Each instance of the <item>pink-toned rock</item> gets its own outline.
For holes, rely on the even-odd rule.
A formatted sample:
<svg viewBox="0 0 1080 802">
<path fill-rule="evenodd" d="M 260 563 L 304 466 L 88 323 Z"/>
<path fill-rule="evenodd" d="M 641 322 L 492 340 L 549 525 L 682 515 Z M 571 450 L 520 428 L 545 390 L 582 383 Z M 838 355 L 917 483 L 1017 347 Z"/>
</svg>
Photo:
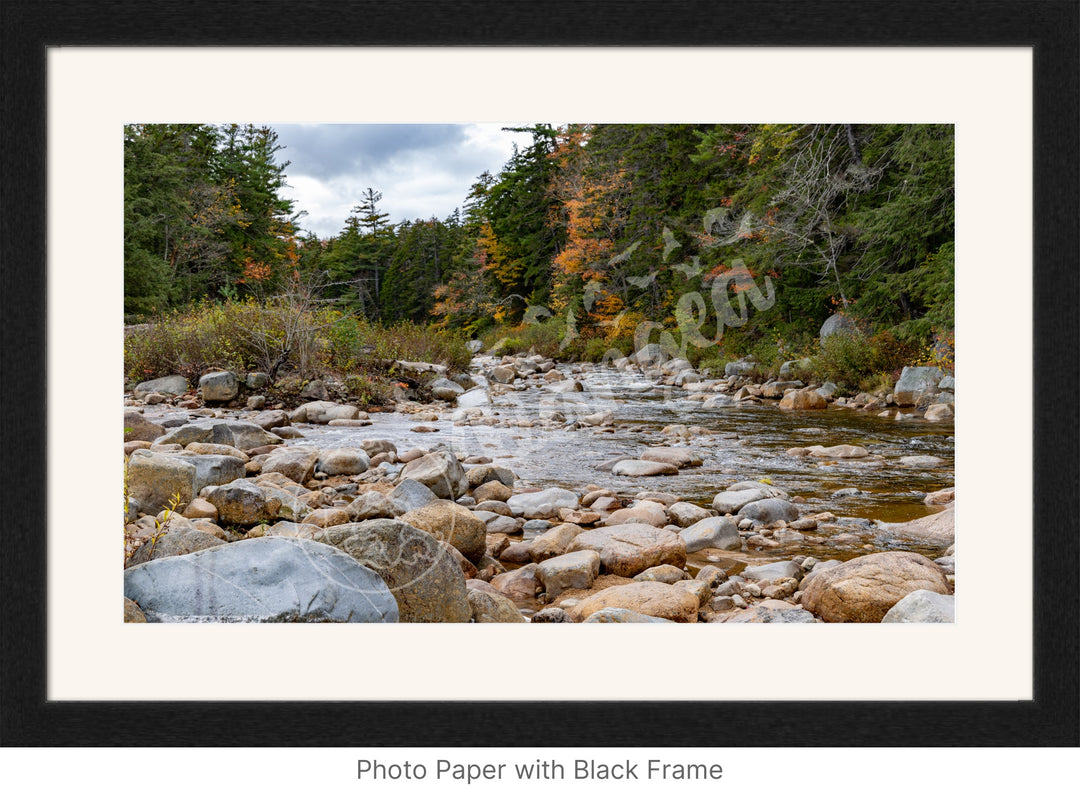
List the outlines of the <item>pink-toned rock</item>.
<svg viewBox="0 0 1080 802">
<path fill-rule="evenodd" d="M 541 584 L 537 576 L 537 566 L 534 562 L 517 569 L 492 577 L 490 583 L 498 592 L 515 601 L 533 601 L 541 589 Z"/>
<path fill-rule="evenodd" d="M 801 411 L 804 410 L 818 410 L 827 409 L 828 404 L 822 396 L 813 391 L 801 389 L 797 389 L 784 396 L 779 405 L 780 409 Z"/>
<path fill-rule="evenodd" d="M 685 566 L 686 555 L 685 544 L 677 533 L 645 524 L 632 523 L 584 531 L 578 535 L 570 546 L 569 551 L 589 549 L 599 552 L 604 570 L 619 576 L 632 577 L 654 565 L 669 564 L 681 568 Z"/>
<path fill-rule="evenodd" d="M 616 526 L 624 524 L 637 523 L 647 524 L 659 528 L 667 525 L 667 516 L 664 506 L 655 502 L 647 501 L 639 501 L 631 507 L 615 510 L 605 521 L 605 526 Z"/>
<path fill-rule="evenodd" d="M 699 605 L 699 596 L 685 588 L 658 582 L 644 581 L 610 587 L 600 591 L 585 599 L 569 612 L 575 621 L 582 621 L 591 615 L 605 608 L 625 609 L 645 615 L 658 617 L 680 622 L 696 622 Z"/>
</svg>

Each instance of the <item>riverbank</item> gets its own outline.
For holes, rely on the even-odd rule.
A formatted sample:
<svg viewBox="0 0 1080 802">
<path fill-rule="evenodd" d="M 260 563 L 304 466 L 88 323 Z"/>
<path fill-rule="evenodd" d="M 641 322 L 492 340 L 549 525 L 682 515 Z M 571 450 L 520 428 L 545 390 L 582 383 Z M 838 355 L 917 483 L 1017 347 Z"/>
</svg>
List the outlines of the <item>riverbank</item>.
<svg viewBox="0 0 1080 802">
<path fill-rule="evenodd" d="M 332 396 L 277 410 L 269 393 L 252 409 L 253 389 L 216 402 L 212 384 L 172 396 L 146 386 L 127 399 L 129 522 L 126 529 L 128 577 L 197 569 L 174 562 L 230 559 L 251 566 L 259 539 L 291 538 L 288 551 L 335 549 L 378 577 L 397 605 L 385 604 L 373 620 L 637 620 L 635 616 L 684 621 L 788 621 L 879 620 L 910 591 L 931 591 L 935 617 L 953 589 L 951 423 L 925 414 L 935 406 L 951 406 L 955 387 L 933 375 L 913 392 L 903 381 L 889 393 L 829 399 L 829 388 L 757 381 L 735 363 L 716 377 L 647 351 L 609 365 L 561 364 L 537 356 L 478 357 L 464 383 L 446 377 L 434 366 L 413 366 L 435 402 L 398 401 L 392 413 L 361 409 Z M 159 596 L 142 599 L 152 621 L 197 615 L 234 620 L 230 611 L 165 610 Z M 167 489 L 181 494 L 166 525 L 160 522 Z M 244 620 L 296 615 L 297 610 L 235 614 Z M 319 606 L 306 620 L 337 620 Z"/>
</svg>

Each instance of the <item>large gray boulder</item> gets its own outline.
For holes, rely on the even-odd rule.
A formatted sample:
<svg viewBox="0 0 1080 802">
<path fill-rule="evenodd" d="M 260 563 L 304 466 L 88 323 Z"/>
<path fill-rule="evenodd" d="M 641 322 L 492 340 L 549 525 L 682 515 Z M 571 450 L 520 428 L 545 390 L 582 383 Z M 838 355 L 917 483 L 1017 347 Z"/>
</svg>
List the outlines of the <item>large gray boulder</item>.
<svg viewBox="0 0 1080 802">
<path fill-rule="evenodd" d="M 221 371 L 201 375 L 199 381 L 199 386 L 204 402 L 227 402 L 236 399 L 239 393 L 239 382 L 237 376 L 230 371 Z"/>
<path fill-rule="evenodd" d="M 920 589 L 910 593 L 895 604 L 882 619 L 882 623 L 953 623 L 955 619 L 955 596 L 945 595 L 928 590 Z"/>
<path fill-rule="evenodd" d="M 140 448 L 132 453 L 127 465 L 127 495 L 136 500 L 140 511 L 146 514 L 155 515 L 167 507 L 176 496 L 180 499 L 175 508 L 182 510 L 193 498 L 197 471 L 195 466 L 175 455 L 155 452 Z"/>
<path fill-rule="evenodd" d="M 154 441 L 158 444 L 177 444 L 185 447 L 193 442 L 225 444 L 246 451 L 268 445 L 277 445 L 285 442 L 282 438 L 265 430 L 259 425 L 245 421 L 201 421 L 180 426 L 170 430 L 166 434 Z"/>
<path fill-rule="evenodd" d="M 722 491 L 715 496 L 712 503 L 713 508 L 722 515 L 737 512 L 745 506 L 753 502 L 770 497 L 768 490 L 763 488 L 748 488 L 744 490 L 730 490 Z"/>
<path fill-rule="evenodd" d="M 904 367 L 893 393 L 895 403 L 899 406 L 916 406 L 921 396 L 935 392 L 944 376 L 941 370 L 934 366 L 922 366 L 918 367 Z"/>
<path fill-rule="evenodd" d="M 440 450 L 425 455 L 406 464 L 400 473 L 401 479 L 412 479 L 426 486 L 439 498 L 454 500 L 468 492 L 469 486 L 464 470 L 454 454 Z"/>
<path fill-rule="evenodd" d="M 835 313 L 826 319 L 819 330 L 819 339 L 823 340 L 834 334 L 842 332 L 857 332 L 858 328 L 852 319 L 840 313 Z"/>
<path fill-rule="evenodd" d="M 687 553 L 693 553 L 704 549 L 741 550 L 741 539 L 734 519 L 723 517 L 711 517 L 702 520 L 681 531 L 679 535 L 685 544 Z"/>
<path fill-rule="evenodd" d="M 216 547 L 189 554 L 155 560 L 124 570 L 124 596 L 136 602 L 150 622 L 397 622 L 398 606 L 381 576 L 340 550 L 308 539 L 264 537 Z"/>
<path fill-rule="evenodd" d="M 136 385 L 132 393 L 135 398 L 140 400 L 150 393 L 157 393 L 169 396 L 179 396 L 187 392 L 188 388 L 187 380 L 183 376 L 177 375 L 172 375 L 143 382 Z"/>
<path fill-rule="evenodd" d="M 388 495 L 389 501 L 401 510 L 401 514 L 423 507 L 439 499 L 427 486 L 415 480 L 406 478 L 399 483 Z"/>
<path fill-rule="evenodd" d="M 468 601 L 465 577 L 457 561 L 428 533 L 400 521 L 381 519 L 330 527 L 320 531 L 313 536 L 316 541 L 336 547 L 375 572 L 383 579 L 397 603 L 401 622 L 423 623 L 444 622 L 457 623 L 468 622 L 473 614 Z"/>
<path fill-rule="evenodd" d="M 224 485 L 206 487 L 199 494 L 217 509 L 220 522 L 227 525 L 249 526 L 276 518 L 281 506 L 280 500 L 268 494 L 267 489 L 259 486 L 245 479 L 239 479 Z"/>
<path fill-rule="evenodd" d="M 797 520 L 799 516 L 796 506 L 786 499 L 776 498 L 769 498 L 752 502 L 743 506 L 739 511 L 741 515 L 758 523 L 768 524 L 781 520 L 789 522 Z"/>
<path fill-rule="evenodd" d="M 514 514 L 529 519 L 550 518 L 556 516 L 561 508 L 577 509 L 579 497 L 572 491 L 556 487 L 552 487 L 535 493 L 522 493 L 511 496 L 506 502 Z"/>
<path fill-rule="evenodd" d="M 370 464 L 368 454 L 362 449 L 346 447 L 323 450 L 319 453 L 316 470 L 330 476 L 360 474 L 368 470 Z"/>
<path fill-rule="evenodd" d="M 169 455 L 194 466 L 196 470 L 193 486 L 193 495 L 197 496 L 203 488 L 212 485 L 220 485 L 227 484 L 237 479 L 243 479 L 246 475 L 245 460 L 232 456 L 205 454 L 195 454 L 183 452 Z"/>
</svg>

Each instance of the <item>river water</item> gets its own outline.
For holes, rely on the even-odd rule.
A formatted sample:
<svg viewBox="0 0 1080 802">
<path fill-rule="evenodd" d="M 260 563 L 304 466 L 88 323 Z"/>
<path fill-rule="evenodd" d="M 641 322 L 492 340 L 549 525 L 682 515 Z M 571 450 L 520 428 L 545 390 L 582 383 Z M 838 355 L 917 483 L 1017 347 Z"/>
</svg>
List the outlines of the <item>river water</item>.
<svg viewBox="0 0 1080 802">
<path fill-rule="evenodd" d="M 896 545 L 873 522 L 905 522 L 940 510 L 922 503 L 925 493 L 954 485 L 954 444 L 952 423 L 931 423 L 918 418 L 899 420 L 843 408 L 811 412 L 784 412 L 775 405 L 730 405 L 707 408 L 679 388 L 663 387 L 636 372 L 624 372 L 608 367 L 585 366 L 573 376 L 584 384 L 584 392 L 556 394 L 536 385 L 494 397 L 488 411 L 510 425 L 459 425 L 444 416 L 439 421 L 421 422 L 404 413 L 372 413 L 372 426 L 360 428 L 316 426 L 304 429 L 305 442 L 321 448 L 352 445 L 370 437 L 393 440 L 400 452 L 415 447 L 430 449 L 444 444 L 470 456 L 484 456 L 513 469 L 520 478 L 518 486 L 561 486 L 584 495 L 586 485 L 595 484 L 631 496 L 642 490 L 667 492 L 707 507 L 716 493 L 738 481 L 766 479 L 803 501 L 797 504 L 804 515 L 828 511 L 839 517 L 818 534 L 855 533 L 861 542 L 810 548 L 800 543 L 770 553 L 773 558 L 797 554 L 849 558 L 858 550 L 882 550 Z M 698 453 L 705 460 L 700 467 L 682 469 L 677 476 L 619 477 L 595 467 L 611 459 L 638 457 L 645 448 L 657 445 L 684 446 Z M 537 420 L 558 410 L 568 421 L 599 410 L 611 410 L 615 417 L 615 431 L 559 426 L 523 428 L 514 423 Z M 867 448 L 870 458 L 829 461 L 787 456 L 789 447 L 849 444 Z M 704 427 L 714 432 L 679 440 L 660 431 L 671 424 Z M 945 460 L 933 469 L 907 467 L 899 457 L 927 454 Z M 415 426 L 430 426 L 437 432 L 412 432 Z M 859 493 L 833 495 L 836 491 L 853 488 Z"/>
</svg>

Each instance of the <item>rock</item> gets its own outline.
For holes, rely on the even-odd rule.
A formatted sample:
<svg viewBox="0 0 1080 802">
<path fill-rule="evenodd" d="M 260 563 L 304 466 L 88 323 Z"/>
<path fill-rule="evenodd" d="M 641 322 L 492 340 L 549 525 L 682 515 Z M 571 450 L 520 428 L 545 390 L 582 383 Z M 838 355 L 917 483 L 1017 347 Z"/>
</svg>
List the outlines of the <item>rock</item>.
<svg viewBox="0 0 1080 802">
<path fill-rule="evenodd" d="M 276 523 L 267 530 L 265 536 L 272 537 L 276 536 L 281 537 L 294 537 L 308 539 L 312 539 L 317 532 L 321 531 L 320 527 L 306 524 L 283 520 Z"/>
<path fill-rule="evenodd" d="M 137 603 L 150 621 L 289 622 L 397 622 L 398 606 L 382 578 L 340 550 L 312 541 L 293 538 L 263 537 L 146 563 L 124 570 L 124 595 Z"/>
<path fill-rule="evenodd" d="M 722 515 L 738 512 L 747 504 L 771 497 L 766 487 L 741 490 L 728 490 L 718 493 L 714 498 L 712 504 L 713 508 Z"/>
<path fill-rule="evenodd" d="M 797 507 L 787 500 L 778 498 L 768 498 L 752 502 L 743 506 L 739 511 L 742 516 L 756 522 L 766 524 L 781 520 L 788 521 L 798 520 L 799 516 Z"/>
<path fill-rule="evenodd" d="M 884 524 L 882 528 L 892 535 L 900 539 L 939 546 L 949 546 L 953 544 L 955 537 L 955 512 L 952 507 L 931 515 L 922 517 L 908 522 Z"/>
<path fill-rule="evenodd" d="M 683 530 L 679 533 L 679 537 L 683 540 L 687 553 L 694 553 L 705 549 L 740 550 L 742 543 L 734 519 L 722 517 L 711 517 L 702 520 Z"/>
<path fill-rule="evenodd" d="M 483 342 L 480 340 L 471 340 L 467 342 L 467 346 L 472 354 L 476 354 L 483 350 Z"/>
<path fill-rule="evenodd" d="M 929 493 L 924 498 L 924 503 L 928 505 L 945 505 L 955 501 L 955 488 L 951 487 Z"/>
<path fill-rule="evenodd" d="M 277 428 L 289 426 L 290 422 L 289 415 L 282 410 L 266 410 L 256 415 L 252 418 L 252 422 L 267 431 Z"/>
<path fill-rule="evenodd" d="M 194 466 L 196 471 L 192 489 L 193 495 L 199 493 L 205 486 L 226 484 L 246 476 L 245 458 L 239 458 L 232 456 L 191 454 L 186 451 L 170 455 L 176 459 L 186 462 Z"/>
<path fill-rule="evenodd" d="M 472 495 L 474 500 L 478 503 L 491 500 L 505 502 L 513 495 L 513 491 L 508 487 L 498 481 L 491 481 L 485 483 L 474 489 Z"/>
<path fill-rule="evenodd" d="M 477 386 L 465 392 L 457 397 L 456 402 L 457 409 L 471 409 L 473 408 L 484 409 L 491 405 L 490 396 L 486 387 L 481 386 Z"/>
<path fill-rule="evenodd" d="M 480 559 L 486 551 L 486 539 L 487 529 L 483 521 L 467 509 L 450 500 L 437 500 L 427 505 L 406 513 L 400 518 L 403 522 L 432 534 L 436 539 L 450 543 L 467 559 L 474 562 Z"/>
<path fill-rule="evenodd" d="M 124 441 L 152 441 L 165 434 L 165 428 L 148 420 L 136 410 L 124 409 Z"/>
<path fill-rule="evenodd" d="M 280 487 L 256 482 L 255 484 L 262 490 L 266 498 L 266 508 L 274 517 L 294 522 L 303 521 L 312 511 L 311 507 L 300 497 Z M 276 512 L 272 512 L 276 506 Z"/>
<path fill-rule="evenodd" d="M 813 391 L 802 389 L 797 389 L 784 396 L 779 405 L 779 409 L 800 411 L 811 410 L 820 410 L 828 408 L 828 402 L 819 394 Z"/>
<path fill-rule="evenodd" d="M 914 590 L 928 590 L 942 594 L 948 594 L 949 589 L 939 568 L 926 557 L 912 552 L 883 552 L 858 557 L 833 568 L 812 572 L 801 586 L 803 607 L 829 622 L 879 622 L 894 605 Z"/>
<path fill-rule="evenodd" d="M 498 482 L 507 487 L 512 488 L 516 479 L 514 472 L 508 468 L 492 464 L 486 464 L 468 469 L 466 476 L 469 486 L 476 487 L 492 482 Z"/>
<path fill-rule="evenodd" d="M 674 465 L 663 462 L 656 462 L 641 460 L 622 460 L 614 465 L 611 472 L 615 475 L 637 477 L 661 475 L 678 475 L 678 470 Z"/>
<path fill-rule="evenodd" d="M 782 363 L 779 369 L 778 375 L 781 380 L 788 380 L 794 377 L 798 373 L 805 373 L 812 369 L 812 360 L 808 357 L 797 360 L 793 360 Z"/>
<path fill-rule="evenodd" d="M 633 580 L 639 582 L 660 582 L 666 584 L 673 585 L 677 582 L 690 579 L 690 574 L 683 569 L 670 565 L 658 565 L 647 569 L 633 577 Z M 595 552 L 577 552 L 580 553 L 588 553 L 595 554 Z"/>
<path fill-rule="evenodd" d="M 827 447 L 817 445 L 809 447 L 806 451 L 808 456 L 819 459 L 853 459 L 864 458 L 868 456 L 869 452 L 863 447 L 846 444 Z"/>
<path fill-rule="evenodd" d="M 578 534 L 584 531 L 581 527 L 571 523 L 564 523 L 545 532 L 528 542 L 528 553 L 531 561 L 538 563 L 565 554 Z"/>
<path fill-rule="evenodd" d="M 566 610 L 556 607 L 549 607 L 539 611 L 531 618 L 531 623 L 573 623 L 573 619 Z"/>
<path fill-rule="evenodd" d="M 500 593 L 512 600 L 523 602 L 531 602 L 535 599 L 541 588 L 537 573 L 538 565 L 530 563 L 516 570 L 497 575 L 490 580 L 491 585 Z"/>
<path fill-rule="evenodd" d="M 143 543 L 125 563 L 126 568 L 141 564 L 153 560 L 187 554 L 225 544 L 224 540 L 197 529 L 186 522 L 179 525 L 167 525 L 162 533 L 157 538 L 156 542 L 150 541 Z"/>
<path fill-rule="evenodd" d="M 382 439 L 366 439 L 360 442 L 360 448 L 363 449 L 370 459 L 381 453 L 397 453 L 398 449 L 394 443 L 388 440 Z"/>
<path fill-rule="evenodd" d="M 218 520 L 218 513 L 215 507 L 205 499 L 199 498 L 194 498 L 184 509 L 182 513 L 183 517 L 187 519 L 207 519 L 213 521 Z"/>
<path fill-rule="evenodd" d="M 751 376 L 761 367 L 757 363 L 747 360 L 738 360 L 740 361 L 729 362 L 725 364 L 724 375 L 728 377 Z"/>
<path fill-rule="evenodd" d="M 430 504 L 439 498 L 428 487 L 412 479 L 404 479 L 388 494 L 388 498 L 404 512 L 408 512 Z"/>
<path fill-rule="evenodd" d="M 179 444 L 183 448 L 194 442 L 226 444 L 245 452 L 250 452 L 257 448 L 270 445 L 279 445 L 284 442 L 282 438 L 253 423 L 246 421 L 232 421 L 214 420 L 186 424 L 172 429 L 155 441 L 155 445 Z"/>
<path fill-rule="evenodd" d="M 854 321 L 849 317 L 841 313 L 835 313 L 826 319 L 819 330 L 819 339 L 823 340 L 832 335 L 842 332 L 857 332 L 858 328 Z"/>
<path fill-rule="evenodd" d="M 679 468 L 702 466 L 703 462 L 702 457 L 692 452 L 688 449 L 675 447 L 653 447 L 644 451 L 640 457 L 641 461 L 667 463 Z"/>
<path fill-rule="evenodd" d="M 280 499 L 268 497 L 262 488 L 245 479 L 239 479 L 225 485 L 205 487 L 202 491 L 201 496 L 216 508 L 221 522 L 228 525 L 250 526 L 276 517 L 281 505 Z"/>
<path fill-rule="evenodd" d="M 236 399 L 239 393 L 239 383 L 236 375 L 230 371 L 222 371 L 201 375 L 199 381 L 199 389 L 205 402 L 227 402 Z"/>
<path fill-rule="evenodd" d="M 124 598 L 124 614 L 123 623 L 147 623 L 146 617 L 136 603 L 129 599 Z"/>
<path fill-rule="evenodd" d="M 601 561 L 598 552 L 587 550 L 563 554 L 543 561 L 536 567 L 536 575 L 549 599 L 553 599 L 568 589 L 588 589 L 599 575 Z"/>
<path fill-rule="evenodd" d="M 746 581 L 760 584 L 766 582 L 788 578 L 799 580 L 803 577 L 803 568 L 793 561 L 783 561 L 761 565 L 749 565 L 742 571 L 741 576 Z"/>
<path fill-rule="evenodd" d="M 128 495 L 137 501 L 139 509 L 144 514 L 155 515 L 171 504 L 171 499 L 178 498 L 177 507 L 182 510 L 194 497 L 194 486 L 196 478 L 196 467 L 188 462 L 171 455 L 143 450 L 137 450 L 130 456 L 127 466 Z"/>
<path fill-rule="evenodd" d="M 535 493 L 521 493 L 511 496 L 506 502 L 514 514 L 529 519 L 551 518 L 556 516 L 559 510 L 563 508 L 577 509 L 578 503 L 578 496 L 571 491 L 556 487 L 552 487 Z"/>
<path fill-rule="evenodd" d="M 944 464 L 945 460 L 941 458 L 929 455 L 912 455 L 899 458 L 899 462 L 906 466 L 916 468 L 933 468 Z"/>
<path fill-rule="evenodd" d="M 469 588 L 467 596 L 472 613 L 472 620 L 476 623 L 526 623 L 527 621 L 521 614 L 511 600 L 499 593 Z"/>
<path fill-rule="evenodd" d="M 940 369 L 934 366 L 922 366 L 920 367 L 904 367 L 893 393 L 895 403 L 899 406 L 916 406 L 921 396 L 934 392 L 938 387 L 944 375 Z"/>
<path fill-rule="evenodd" d="M 709 511 L 691 503 L 683 502 L 676 502 L 667 508 L 667 517 L 674 524 L 680 527 L 688 527 L 708 518 L 712 517 Z"/>
<path fill-rule="evenodd" d="M 616 510 L 610 514 L 606 521 L 604 526 L 618 526 L 624 524 L 639 523 L 661 528 L 667 524 L 667 516 L 664 506 L 655 502 L 647 501 L 640 501 L 629 507 Z"/>
<path fill-rule="evenodd" d="M 433 396 L 441 400 L 452 401 L 465 392 L 464 388 L 459 384 L 444 377 L 437 379 L 431 383 L 430 388 Z"/>
<path fill-rule="evenodd" d="M 576 621 L 583 621 L 605 608 L 613 607 L 644 615 L 682 622 L 696 622 L 699 604 L 697 595 L 689 591 L 658 582 L 643 581 L 614 586 L 599 591 L 581 602 L 569 612 Z"/>
<path fill-rule="evenodd" d="M 247 462 L 249 458 L 246 453 L 232 446 L 224 444 L 194 442 L 185 447 L 184 451 L 192 454 L 201 455 L 227 456 L 237 458 L 243 462 Z"/>
<path fill-rule="evenodd" d="M 508 516 L 497 514 L 488 513 L 478 515 L 484 522 L 488 534 L 512 534 L 522 531 L 522 526 L 518 519 Z"/>
<path fill-rule="evenodd" d="M 328 388 L 324 381 L 317 379 L 306 384 L 300 393 L 301 397 L 326 401 L 328 400 L 330 396 Z"/>
<path fill-rule="evenodd" d="M 271 452 L 263 465 L 263 472 L 277 472 L 300 484 L 305 484 L 312 479 L 319 459 L 319 453 L 317 449 L 307 446 L 291 446 L 277 449 Z"/>
<path fill-rule="evenodd" d="M 672 355 L 659 344 L 655 343 L 651 343 L 645 345 L 632 356 L 633 361 L 642 366 L 651 366 L 655 367 L 660 365 L 667 361 Z"/>
<path fill-rule="evenodd" d="M 356 421 L 361 411 L 355 406 L 338 404 L 323 400 L 303 404 L 291 413 L 290 418 L 294 423 L 301 423 L 305 422 L 315 424 L 328 425 L 338 421 Z"/>
<path fill-rule="evenodd" d="M 133 397 L 140 400 L 145 398 L 148 394 L 155 393 L 171 397 L 184 395 L 188 389 L 188 382 L 182 375 L 173 375 L 138 383 L 132 393 Z"/>
<path fill-rule="evenodd" d="M 937 403 L 929 406 L 924 414 L 924 419 L 933 422 L 945 421 L 954 419 L 954 409 L 952 403 Z"/>
<path fill-rule="evenodd" d="M 425 623 L 443 622 L 464 623 L 472 619 L 472 610 L 468 601 L 465 577 L 458 563 L 430 534 L 401 521 L 371 520 L 323 529 L 314 535 L 314 539 L 340 549 L 381 577 L 396 601 L 402 622 Z"/>
<path fill-rule="evenodd" d="M 805 385 L 800 381 L 771 381 L 764 384 L 761 389 L 763 398 L 778 399 L 782 398 L 788 390 L 800 389 Z"/>
<path fill-rule="evenodd" d="M 656 528 L 646 524 L 632 523 L 581 532 L 570 546 L 571 551 L 589 549 L 600 552 L 602 565 L 607 572 L 626 577 L 631 577 L 650 567 L 662 564 L 670 564 L 682 568 L 685 564 L 686 548 L 682 538 L 669 530 Z"/>
<path fill-rule="evenodd" d="M 303 519 L 301 523 L 305 525 L 311 525 L 321 528 L 325 528 L 350 523 L 350 514 L 344 508 L 323 508 L 314 510 Z"/>
<path fill-rule="evenodd" d="M 412 479 L 428 487 L 439 499 L 455 499 L 465 494 L 470 489 L 465 473 L 457 459 L 451 452 L 439 450 L 428 454 L 406 464 L 400 475 L 402 479 Z"/>
<path fill-rule="evenodd" d="M 762 605 L 758 605 L 725 619 L 722 623 L 817 623 L 814 615 L 804 609 L 792 608 L 772 608 Z"/>
<path fill-rule="evenodd" d="M 955 597 L 927 590 L 915 590 L 904 597 L 891 608 L 882 619 L 882 623 L 955 623 Z"/>
<path fill-rule="evenodd" d="M 342 447 L 321 451 L 318 455 L 316 470 L 329 476 L 346 475 L 356 475 L 368 470 L 370 466 L 370 460 L 365 450 L 354 448 Z"/>
<path fill-rule="evenodd" d="M 373 519 L 389 519 L 405 513 L 406 511 L 385 494 L 374 491 L 368 491 L 357 496 L 345 509 L 351 521 L 355 522 Z M 435 500 L 433 494 L 431 500 Z"/>
<path fill-rule="evenodd" d="M 602 411 L 582 416 L 581 422 L 587 425 L 599 427 L 610 426 L 614 423 L 614 413 L 610 410 L 604 410 Z"/>
<path fill-rule="evenodd" d="M 606 607 L 590 615 L 582 623 L 673 623 L 669 619 L 655 616 L 646 615 L 626 609 L 611 607 Z"/>
</svg>

